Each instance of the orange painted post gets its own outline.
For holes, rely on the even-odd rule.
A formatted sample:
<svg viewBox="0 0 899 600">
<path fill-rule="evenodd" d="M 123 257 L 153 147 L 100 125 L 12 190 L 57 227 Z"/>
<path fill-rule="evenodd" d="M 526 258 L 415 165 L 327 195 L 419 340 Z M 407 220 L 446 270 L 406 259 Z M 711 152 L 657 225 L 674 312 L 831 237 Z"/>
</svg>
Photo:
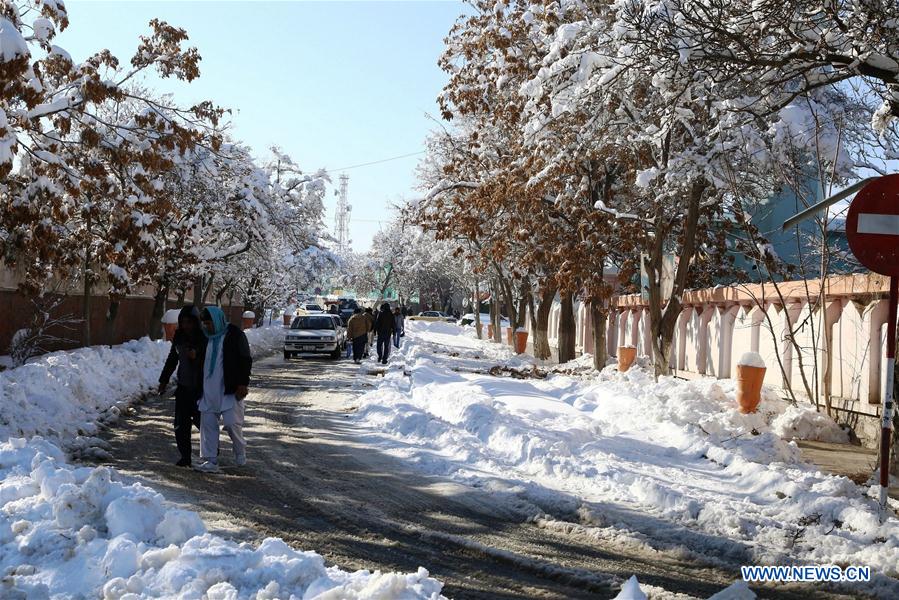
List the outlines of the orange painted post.
<svg viewBox="0 0 899 600">
<path fill-rule="evenodd" d="M 290 327 L 290 326 L 292 322 L 292 315 L 285 313 L 283 316 L 283 325 L 286 327 Z"/>
<path fill-rule="evenodd" d="M 242 330 L 250 329 L 254 327 L 255 319 L 255 314 L 251 311 L 245 311 L 242 316 Z"/>
<path fill-rule="evenodd" d="M 171 341 L 173 338 L 178 326 L 178 316 L 180 312 L 179 309 L 171 309 L 166 311 L 162 319 L 164 338 L 167 341 Z"/>
<path fill-rule="evenodd" d="M 636 348 L 632 346 L 618 346 L 618 368 L 619 372 L 627 372 L 633 364 L 636 358 Z"/>
<path fill-rule="evenodd" d="M 493 341 L 494 335 L 494 328 L 492 323 L 491 323 L 487 325 L 487 336 L 490 341 Z"/>
<path fill-rule="evenodd" d="M 527 329 L 521 328 L 515 332 L 515 350 L 517 354 L 521 354 L 525 353 L 527 347 L 528 333 Z"/>
<path fill-rule="evenodd" d="M 766 371 L 765 367 L 752 366 L 748 365 L 738 364 L 736 368 L 736 378 L 737 384 L 736 399 L 741 413 L 747 414 L 755 412 L 761 400 L 761 390 Z"/>
<path fill-rule="evenodd" d="M 167 342 L 172 340 L 177 329 L 178 325 L 177 323 L 163 323 L 164 334 L 164 338 Z"/>
<path fill-rule="evenodd" d="M 511 326 L 506 328 L 506 334 L 507 342 L 510 347 L 514 347 L 514 330 Z"/>
</svg>

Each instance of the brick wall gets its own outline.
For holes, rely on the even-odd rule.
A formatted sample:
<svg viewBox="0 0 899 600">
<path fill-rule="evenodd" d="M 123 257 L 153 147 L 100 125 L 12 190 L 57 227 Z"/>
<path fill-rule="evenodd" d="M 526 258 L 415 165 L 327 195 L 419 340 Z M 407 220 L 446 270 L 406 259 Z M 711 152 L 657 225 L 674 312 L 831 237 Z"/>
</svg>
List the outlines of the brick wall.
<svg viewBox="0 0 899 600">
<path fill-rule="evenodd" d="M 109 323 L 106 317 L 110 304 L 109 298 L 95 295 L 92 299 L 91 321 L 92 343 L 96 345 L 113 345 L 148 335 L 154 302 L 152 298 L 144 297 L 130 297 L 120 300 L 117 317 Z M 32 314 L 32 306 L 28 298 L 16 291 L 8 290 L 0 290 L 0 354 L 7 354 L 12 337 L 16 331 L 29 325 Z M 55 312 L 54 316 L 70 315 L 80 318 L 82 313 L 82 296 L 67 296 Z M 81 328 L 69 331 L 53 331 L 56 335 L 65 337 L 75 341 L 65 344 L 60 344 L 47 350 L 71 349 L 80 346 Z M 224 311 L 232 323 L 240 324 L 243 306 L 224 307 Z M 177 303 L 169 300 L 167 308 L 178 308 Z"/>
</svg>

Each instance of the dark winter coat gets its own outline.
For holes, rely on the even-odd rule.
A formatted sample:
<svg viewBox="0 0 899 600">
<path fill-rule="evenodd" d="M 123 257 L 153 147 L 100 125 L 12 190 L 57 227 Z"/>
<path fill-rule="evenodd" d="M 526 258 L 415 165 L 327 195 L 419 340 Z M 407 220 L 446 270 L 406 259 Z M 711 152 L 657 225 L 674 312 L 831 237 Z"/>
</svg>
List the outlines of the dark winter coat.
<svg viewBox="0 0 899 600">
<path fill-rule="evenodd" d="M 392 335 L 397 330 L 396 321 L 392 312 L 393 311 L 383 309 L 378 312 L 373 329 L 380 335 Z"/>
<path fill-rule="evenodd" d="M 234 394 L 238 386 L 249 386 L 252 364 L 252 356 L 246 336 L 240 328 L 232 324 L 228 324 L 222 344 L 223 359 L 224 391 L 225 395 Z"/>
<path fill-rule="evenodd" d="M 405 318 L 402 313 L 398 314 L 394 313 L 394 318 L 397 332 L 404 332 L 404 324 Z"/>
<path fill-rule="evenodd" d="M 184 319 L 192 319 L 194 323 L 194 332 L 189 335 L 182 328 L 177 329 L 172 340 L 170 351 L 159 379 L 160 384 L 167 385 L 177 366 L 177 386 L 197 392 L 198 396 L 202 394 L 202 384 L 203 380 L 202 371 L 205 355 L 206 339 L 202 332 L 200 321 L 200 313 L 194 306 L 189 305 L 182 308 L 179 314 L 179 322 Z M 190 349 L 197 353 L 193 359 L 189 358 Z"/>
</svg>

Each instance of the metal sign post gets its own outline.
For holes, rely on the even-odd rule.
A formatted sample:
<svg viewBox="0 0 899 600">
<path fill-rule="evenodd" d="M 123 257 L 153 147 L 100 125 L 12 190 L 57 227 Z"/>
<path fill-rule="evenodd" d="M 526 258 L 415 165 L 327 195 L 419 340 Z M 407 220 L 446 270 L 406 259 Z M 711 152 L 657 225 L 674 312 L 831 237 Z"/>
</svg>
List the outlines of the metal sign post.
<svg viewBox="0 0 899 600">
<path fill-rule="evenodd" d="M 881 424 L 880 461 L 880 501 L 883 517 L 886 507 L 889 483 L 889 463 L 894 411 L 894 383 L 897 317 L 897 305 L 899 301 L 899 175 L 893 175 L 865 179 L 835 195 L 801 212 L 784 223 L 784 230 L 814 213 L 827 207 L 859 190 L 850 205 L 846 221 L 846 233 L 850 248 L 860 263 L 872 271 L 890 277 L 889 305 L 887 327 L 887 373 L 885 389 L 882 396 L 883 404 Z"/>
<path fill-rule="evenodd" d="M 894 385 L 896 337 L 897 304 L 899 304 L 899 277 L 892 276 L 890 282 L 890 293 L 887 330 L 887 371 L 885 389 L 883 396 L 884 400 L 882 419 L 881 440 L 880 451 L 881 455 L 880 466 L 880 506 L 885 510 L 887 501 L 889 484 L 889 465 L 890 447 L 892 435 L 892 424 L 894 409 L 894 400 L 893 395 Z"/>
<path fill-rule="evenodd" d="M 846 223 L 846 233 L 850 248 L 859 261 L 872 271 L 891 277 L 887 329 L 887 371 L 886 384 L 883 395 L 880 454 L 880 502 L 885 514 L 888 493 L 890 448 L 893 427 L 894 401 L 893 395 L 895 362 L 897 303 L 899 299 L 899 175 L 890 175 L 868 182 L 855 197 L 850 205 Z"/>
</svg>

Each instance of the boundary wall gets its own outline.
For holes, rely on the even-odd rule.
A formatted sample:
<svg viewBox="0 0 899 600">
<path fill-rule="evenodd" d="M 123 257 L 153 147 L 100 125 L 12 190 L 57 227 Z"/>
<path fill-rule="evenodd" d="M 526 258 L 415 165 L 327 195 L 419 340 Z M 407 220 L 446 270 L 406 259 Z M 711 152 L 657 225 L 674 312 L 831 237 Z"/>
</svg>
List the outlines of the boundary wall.
<svg viewBox="0 0 899 600">
<path fill-rule="evenodd" d="M 117 315 L 112 322 L 107 321 L 107 315 L 111 303 L 107 295 L 92 295 L 91 318 L 92 341 L 96 345 L 114 345 L 146 336 L 149 328 L 154 301 L 153 289 L 139 289 L 120 299 Z M 29 325 L 33 311 L 29 298 L 17 291 L 18 280 L 14 272 L 0 264 L 0 355 L 8 354 L 11 340 L 16 331 Z M 70 315 L 81 319 L 83 294 L 66 294 L 61 305 L 57 309 L 54 316 Z M 74 340 L 70 343 L 61 343 L 45 349 L 50 350 L 62 350 L 80 347 L 81 330 L 79 325 L 74 330 L 64 331 L 57 329 L 51 332 L 62 338 Z M 242 303 L 222 308 L 232 323 L 240 324 L 244 308 Z M 177 308 L 179 305 L 175 296 L 170 296 L 165 308 Z M 102 290 L 102 283 L 96 287 Z M 189 294 L 187 302 L 193 296 Z"/>
<path fill-rule="evenodd" d="M 830 277 L 823 281 L 824 301 L 819 302 L 822 280 L 784 282 L 777 284 L 748 284 L 688 291 L 684 294 L 683 307 L 675 328 L 670 365 L 675 376 L 686 378 L 709 377 L 724 379 L 734 376 L 736 362 L 745 351 L 759 352 L 768 366 L 764 383 L 786 396 L 790 386 L 800 402 L 808 400 L 802 378 L 804 371 L 810 387 L 821 391 L 820 398 L 829 389 L 836 419 L 851 426 L 867 446 L 878 440 L 881 399 L 886 379 L 886 335 L 888 278 L 873 273 Z M 634 345 L 640 356 L 651 355 L 649 312 L 646 302 L 638 295 L 621 295 L 613 298 L 607 324 L 607 353 L 615 357 L 619 346 Z M 580 354 L 593 352 L 591 313 L 584 303 L 575 303 L 576 351 Z M 551 349 L 557 356 L 560 306 L 557 301 L 550 313 L 548 336 Z M 830 350 L 822 340 L 826 331 L 830 332 Z M 796 344 L 790 343 L 791 323 Z M 778 355 L 784 368 L 778 366 Z"/>
</svg>

